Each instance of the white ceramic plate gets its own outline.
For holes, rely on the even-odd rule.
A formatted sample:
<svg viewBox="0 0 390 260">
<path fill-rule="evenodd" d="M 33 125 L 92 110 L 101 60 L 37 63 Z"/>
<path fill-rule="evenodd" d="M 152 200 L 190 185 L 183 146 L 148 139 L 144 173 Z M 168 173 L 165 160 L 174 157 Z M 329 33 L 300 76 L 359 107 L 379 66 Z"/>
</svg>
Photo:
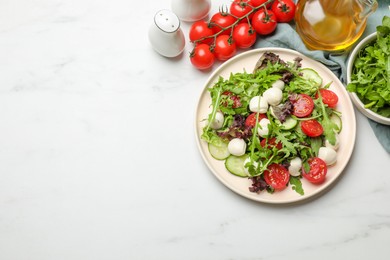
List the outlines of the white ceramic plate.
<svg viewBox="0 0 390 260">
<path fill-rule="evenodd" d="M 356 132 L 356 123 L 354 110 L 348 94 L 343 85 L 333 73 L 323 65 L 295 51 L 279 48 L 263 48 L 245 52 L 227 61 L 214 71 L 207 81 L 200 96 L 196 110 L 195 121 L 195 132 L 197 140 L 197 144 L 204 161 L 213 174 L 226 186 L 238 194 L 252 200 L 266 203 L 279 204 L 293 203 L 308 199 L 320 194 L 328 189 L 337 179 L 341 175 L 349 160 L 354 148 Z M 303 178 L 302 181 L 305 194 L 301 195 L 292 190 L 290 185 L 286 189 L 270 194 L 265 191 L 259 194 L 250 192 L 251 180 L 234 176 L 227 171 L 224 165 L 224 161 L 219 161 L 211 157 L 208 151 L 207 143 L 201 139 L 202 130 L 205 124 L 205 120 L 210 112 L 211 97 L 206 89 L 213 86 L 220 76 L 227 78 L 231 73 L 247 71 L 251 73 L 259 57 L 266 51 L 270 51 L 280 56 L 280 58 L 286 61 L 293 61 L 294 58 L 298 57 L 302 58 L 302 67 L 309 67 L 314 69 L 323 77 L 323 83 L 333 82 L 330 88 L 338 95 L 339 99 L 337 110 L 342 111 L 342 130 L 340 134 L 340 146 L 336 164 L 328 168 L 328 172 L 326 180 L 322 185 L 315 185 L 308 182 Z"/>
</svg>

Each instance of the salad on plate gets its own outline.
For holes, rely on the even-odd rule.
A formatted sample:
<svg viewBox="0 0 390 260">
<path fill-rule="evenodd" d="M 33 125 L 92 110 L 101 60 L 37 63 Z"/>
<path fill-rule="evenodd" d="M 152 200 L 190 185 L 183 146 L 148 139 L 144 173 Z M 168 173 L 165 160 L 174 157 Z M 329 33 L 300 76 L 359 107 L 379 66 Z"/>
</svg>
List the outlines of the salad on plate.
<svg viewBox="0 0 390 260">
<path fill-rule="evenodd" d="M 320 185 L 325 181 L 329 167 L 335 164 L 338 156 L 337 151 L 339 147 L 339 134 L 342 129 L 341 112 L 337 110 L 338 100 L 337 94 L 329 89 L 333 82 L 324 82 L 320 75 L 312 68 L 302 68 L 301 58 L 297 58 L 291 61 L 284 61 L 276 54 L 272 52 L 264 52 L 252 72 L 231 73 L 228 78 L 219 77 L 217 81 L 208 89 L 211 97 L 211 111 L 205 119 L 206 123 L 202 130 L 201 139 L 208 143 L 208 151 L 215 160 L 223 161 L 227 171 L 236 176 L 251 179 L 251 184 L 248 188 L 250 192 L 257 193 L 266 191 L 272 193 L 280 191 L 290 187 L 299 194 L 304 195 L 304 190 L 302 184 L 302 178 L 316 185 Z"/>
</svg>

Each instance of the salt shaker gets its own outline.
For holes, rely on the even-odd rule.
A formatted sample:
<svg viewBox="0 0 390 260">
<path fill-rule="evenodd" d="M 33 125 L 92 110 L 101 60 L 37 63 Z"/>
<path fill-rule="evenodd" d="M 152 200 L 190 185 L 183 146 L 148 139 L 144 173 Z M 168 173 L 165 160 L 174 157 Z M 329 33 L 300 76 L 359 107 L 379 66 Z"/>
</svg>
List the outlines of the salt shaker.
<svg viewBox="0 0 390 260">
<path fill-rule="evenodd" d="M 187 22 L 192 22 L 200 20 L 206 17 L 208 14 L 211 8 L 211 0 L 172 0 L 171 5 L 172 10 L 180 19 L 181 20 Z"/>
<path fill-rule="evenodd" d="M 160 10 L 155 14 L 153 23 L 149 29 L 149 39 L 152 46 L 157 52 L 163 56 L 171 58 L 179 55 L 183 52 L 185 45 L 185 38 L 183 32 L 180 27 L 180 20 L 176 14 L 169 10 Z"/>
</svg>

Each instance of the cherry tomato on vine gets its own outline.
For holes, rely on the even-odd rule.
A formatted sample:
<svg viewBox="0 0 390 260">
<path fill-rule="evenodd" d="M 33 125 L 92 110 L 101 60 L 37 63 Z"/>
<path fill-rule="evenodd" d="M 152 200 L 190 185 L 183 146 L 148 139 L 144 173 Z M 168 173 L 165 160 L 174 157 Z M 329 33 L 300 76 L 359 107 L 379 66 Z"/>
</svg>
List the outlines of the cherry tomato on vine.
<svg viewBox="0 0 390 260">
<path fill-rule="evenodd" d="M 276 18 L 274 14 L 271 10 L 268 10 L 260 9 L 253 15 L 252 19 L 252 23 L 253 27 L 258 34 L 262 35 L 266 35 L 270 34 L 276 30 L 277 24 Z"/>
<path fill-rule="evenodd" d="M 328 89 L 319 89 L 320 95 L 321 93 L 322 100 L 324 104 L 328 105 L 328 107 L 335 108 L 338 102 L 338 98 L 337 94 L 332 91 Z M 316 98 L 318 98 L 318 94 L 316 94 Z"/>
<path fill-rule="evenodd" d="M 287 169 L 283 166 L 279 164 L 274 163 L 270 165 L 269 164 L 268 169 L 264 171 L 263 175 L 265 180 L 267 184 L 276 190 L 281 190 L 285 189 L 290 177 L 290 175 Z"/>
<path fill-rule="evenodd" d="M 237 19 L 227 13 L 223 13 L 219 12 L 213 15 L 210 20 L 211 25 L 211 29 L 212 29 L 214 34 L 219 32 L 223 29 L 221 28 L 226 28 L 232 25 L 236 20 Z M 227 29 L 219 35 L 223 34 L 230 35 L 231 31 L 231 28 Z"/>
<path fill-rule="evenodd" d="M 237 50 L 236 45 L 232 38 L 228 35 L 218 35 L 215 42 L 214 53 L 215 57 L 219 60 L 223 61 L 227 60 L 233 56 L 235 55 L 236 51 Z"/>
<path fill-rule="evenodd" d="M 310 169 L 307 173 L 304 168 L 303 166 L 302 169 L 302 176 L 308 180 L 310 182 L 314 184 L 320 184 L 324 182 L 326 177 L 327 171 L 327 167 L 325 162 L 321 159 L 317 157 L 311 157 L 313 158 L 309 158 L 307 162 L 308 162 Z"/>
<path fill-rule="evenodd" d="M 189 38 L 191 42 L 193 42 L 205 37 L 211 36 L 213 35 L 213 31 L 212 29 L 208 27 L 208 23 L 206 21 L 202 20 L 200 21 L 194 22 L 191 26 L 189 32 Z M 198 42 L 196 43 L 198 44 L 203 43 L 210 44 L 213 42 L 213 38 L 211 37 Z"/>
<path fill-rule="evenodd" d="M 243 17 L 251 11 L 252 11 L 252 7 L 248 5 L 248 0 L 234 0 L 230 6 L 230 13 L 234 16 L 239 18 Z M 247 20 L 246 19 L 242 19 L 241 22 L 247 22 Z M 249 14 L 249 20 L 253 15 L 252 13 L 250 16 Z"/>
<path fill-rule="evenodd" d="M 303 133 L 310 137 L 317 137 L 323 134 L 323 128 L 322 126 L 317 120 L 313 119 L 308 119 L 310 120 L 305 120 L 301 122 L 301 128 Z"/>
<path fill-rule="evenodd" d="M 236 25 L 234 29 L 233 30 L 233 39 L 235 42 L 238 48 L 243 48 L 243 49 L 251 47 L 256 41 L 257 37 L 257 36 L 254 30 L 250 27 L 248 23 L 241 23 L 237 25 Z"/>
<path fill-rule="evenodd" d="M 278 0 L 273 2 L 271 9 L 274 13 L 278 22 L 289 22 L 293 20 L 295 15 L 296 6 L 294 2 L 291 0 Z"/>
<path fill-rule="evenodd" d="M 190 56 L 190 60 L 193 65 L 197 68 L 201 70 L 204 70 L 210 68 L 214 64 L 215 60 L 214 54 L 210 51 L 210 46 L 206 44 L 198 44 L 191 53 Z"/>
<path fill-rule="evenodd" d="M 254 6 L 252 7 L 257 7 L 263 4 L 269 0 L 250 0 L 250 5 Z M 266 5 L 268 7 L 266 8 L 270 8 L 272 3 L 270 3 Z"/>
</svg>

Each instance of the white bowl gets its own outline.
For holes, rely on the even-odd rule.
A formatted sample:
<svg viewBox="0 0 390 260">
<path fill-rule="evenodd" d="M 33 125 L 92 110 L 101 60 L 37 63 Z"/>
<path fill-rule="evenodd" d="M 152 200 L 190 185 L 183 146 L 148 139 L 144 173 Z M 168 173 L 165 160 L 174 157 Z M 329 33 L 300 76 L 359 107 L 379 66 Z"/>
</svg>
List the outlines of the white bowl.
<svg viewBox="0 0 390 260">
<path fill-rule="evenodd" d="M 367 117 L 379 123 L 387 125 L 390 125 L 390 118 L 385 117 L 378 114 L 369 109 L 365 109 L 364 105 L 357 95 L 357 94 L 353 92 L 349 92 L 352 101 L 358 110 Z M 349 60 L 347 66 L 347 83 L 351 83 L 351 75 L 354 62 L 360 50 L 364 48 L 367 45 L 371 43 L 376 40 L 377 34 L 376 32 L 375 32 L 362 39 L 353 50 L 350 55 Z"/>
</svg>

